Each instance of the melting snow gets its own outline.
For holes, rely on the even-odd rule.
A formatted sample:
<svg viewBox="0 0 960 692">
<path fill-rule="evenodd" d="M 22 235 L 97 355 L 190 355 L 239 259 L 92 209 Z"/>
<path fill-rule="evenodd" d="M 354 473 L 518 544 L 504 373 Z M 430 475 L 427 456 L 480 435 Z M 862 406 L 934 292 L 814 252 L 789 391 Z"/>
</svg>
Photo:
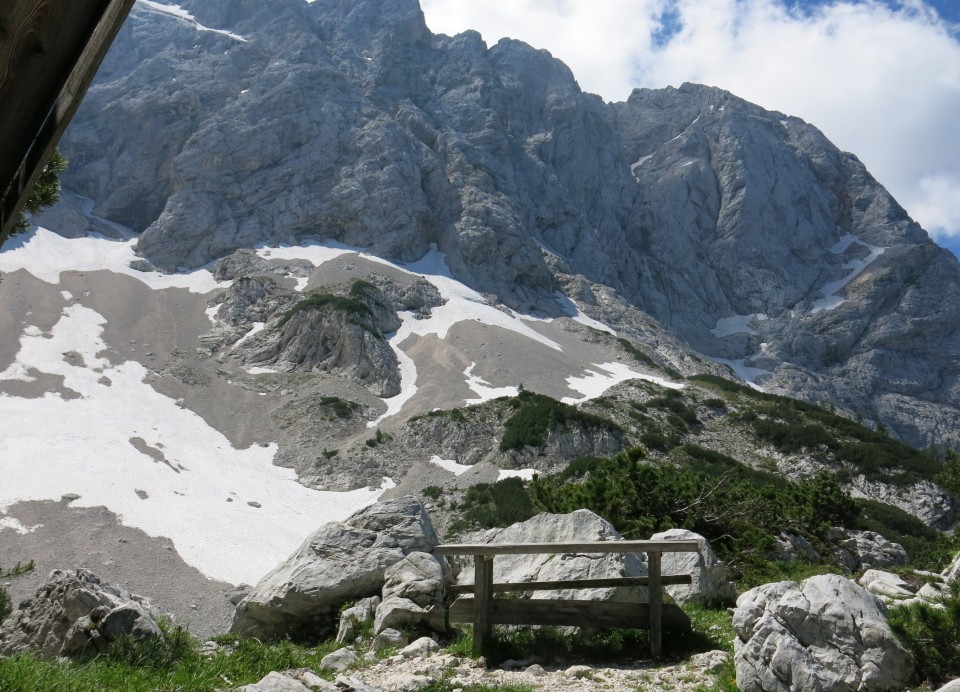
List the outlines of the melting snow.
<svg viewBox="0 0 960 692">
<path fill-rule="evenodd" d="M 415 363 L 400 347 L 412 335 L 422 336 L 435 335 L 441 339 L 446 338 L 450 328 L 463 321 L 473 321 L 510 330 L 557 351 L 563 350 L 558 344 L 534 330 L 517 316 L 507 314 L 489 304 L 481 294 L 452 278 L 443 254 L 434 247 L 418 261 L 407 265 L 399 265 L 330 240 L 299 247 L 287 246 L 277 248 L 265 247 L 258 251 L 259 256 L 287 259 L 306 259 L 317 266 L 343 255 L 354 254 L 367 260 L 385 265 L 412 275 L 424 278 L 437 288 L 445 303 L 431 309 L 431 316 L 425 319 L 411 312 L 400 313 L 401 327 L 395 332 L 386 336 L 398 359 L 401 376 L 401 393 L 384 401 L 388 410 L 377 419 L 368 423 L 368 427 L 376 427 L 383 420 L 396 414 L 417 392 L 417 374 Z"/>
<path fill-rule="evenodd" d="M 558 291 L 554 294 L 558 303 L 573 320 L 577 322 L 601 331 L 616 335 L 615 331 L 607 325 L 591 318 L 584 314 L 572 300 L 561 292 Z"/>
<path fill-rule="evenodd" d="M 837 294 L 858 276 L 872 263 L 884 253 L 887 248 L 878 247 L 864 242 L 849 234 L 842 237 L 829 251 L 834 254 L 843 254 L 852 244 L 857 243 L 867 248 L 870 252 L 866 258 L 853 260 L 844 264 L 843 268 L 848 269 L 849 273 L 841 279 L 825 284 L 820 290 L 824 297 L 813 302 L 811 312 L 816 313 L 822 310 L 832 311 L 848 300 Z"/>
<path fill-rule="evenodd" d="M 498 481 L 513 477 L 517 477 L 528 481 L 533 479 L 534 475 L 538 473 L 536 469 L 521 469 L 517 470 L 499 470 Z"/>
<path fill-rule="evenodd" d="M 763 387 L 757 384 L 756 380 L 765 375 L 773 375 L 772 371 L 764 369 L 747 366 L 745 364 L 745 359 L 733 360 L 707 356 L 715 362 L 729 366 L 733 371 L 751 387 L 759 391 L 766 391 Z"/>
<path fill-rule="evenodd" d="M 639 181 L 639 177 L 636 171 L 643 166 L 646 162 L 652 158 L 653 154 L 649 154 L 641 157 L 634 163 L 630 166 L 631 174 Z"/>
<path fill-rule="evenodd" d="M 751 323 L 753 320 L 764 321 L 768 319 L 767 315 L 762 313 L 747 315 L 736 315 L 718 319 L 715 327 L 710 330 L 717 338 L 722 338 L 730 335 L 743 333 L 750 334 L 754 333 Z"/>
<path fill-rule="evenodd" d="M 33 532 L 42 527 L 42 524 L 27 527 L 14 517 L 4 516 L 0 516 L 0 534 L 6 529 L 9 529 L 21 535 L 25 535 Z"/>
<path fill-rule="evenodd" d="M 242 36 L 236 34 L 225 30 L 213 29 L 200 24 L 190 12 L 177 5 L 169 5 L 163 4 L 149 0 L 138 0 L 139 5 L 148 11 L 152 11 L 173 17 L 195 28 L 196 30 L 221 34 L 229 37 L 235 40 L 246 43 L 248 40 Z"/>
<path fill-rule="evenodd" d="M 563 403 L 574 404 L 586 401 L 603 395 L 607 390 L 616 385 L 629 380 L 638 379 L 651 382 L 670 389 L 682 389 L 686 386 L 681 383 L 675 383 L 656 376 L 648 375 L 636 372 L 622 363 L 614 362 L 592 365 L 599 370 L 587 370 L 585 375 L 581 377 L 571 376 L 566 378 L 568 387 L 583 394 L 582 398 L 566 397 L 561 400 Z"/>
<path fill-rule="evenodd" d="M 252 328 L 240 339 L 234 344 L 232 348 L 234 349 L 241 345 L 256 334 L 264 330 L 267 324 L 263 322 L 255 322 Z"/>
<path fill-rule="evenodd" d="M 230 282 L 216 282 L 207 269 L 175 274 L 165 274 L 158 272 L 143 272 L 132 269 L 128 264 L 137 258 L 133 249 L 136 238 L 125 241 L 110 240 L 97 235 L 69 240 L 42 227 L 8 240 L 0 253 L 0 271 L 9 272 L 23 269 L 38 279 L 51 284 L 59 284 L 61 272 L 74 271 L 79 272 L 105 270 L 133 277 L 153 289 L 185 288 L 195 293 L 208 293 L 216 289 L 229 286 Z"/>
<path fill-rule="evenodd" d="M 435 454 L 430 460 L 431 463 L 452 473 L 456 476 L 459 476 L 473 468 L 473 466 L 460 464 L 453 460 L 445 460 Z"/>
<path fill-rule="evenodd" d="M 479 377 L 471 374 L 476 364 L 474 361 L 463 373 L 467 378 L 466 382 L 470 389 L 476 393 L 480 398 L 464 400 L 466 404 L 478 404 L 501 397 L 513 397 L 518 395 L 519 391 L 516 386 L 493 387 L 487 382 Z"/>
<path fill-rule="evenodd" d="M 116 365 L 97 355 L 107 348 L 102 339 L 104 317 L 85 306 L 70 305 L 48 335 L 31 328 L 23 332 L 16 361 L 3 375 L 27 368 L 63 377 L 64 386 L 80 395 L 70 400 L 49 392 L 42 398 L 0 397 L 0 476 L 9 480 L 0 485 L 0 511 L 24 500 L 58 500 L 67 492 L 81 495 L 72 504 L 79 507 L 107 506 L 126 525 L 172 539 L 180 556 L 209 577 L 233 583 L 255 582 L 287 556 L 321 523 L 341 519 L 376 500 L 383 488 L 342 493 L 311 490 L 298 483 L 292 470 L 272 465 L 277 446 L 237 449 L 201 418 L 143 382 L 148 370 L 132 360 Z M 131 442 L 135 437 L 163 454 L 168 464 L 141 453 Z M 83 365 L 69 364 L 62 354 L 78 352 Z M 135 490 L 145 491 L 148 499 L 141 499 Z M 22 421 L 43 421 L 37 425 L 24 425 Z"/>
</svg>

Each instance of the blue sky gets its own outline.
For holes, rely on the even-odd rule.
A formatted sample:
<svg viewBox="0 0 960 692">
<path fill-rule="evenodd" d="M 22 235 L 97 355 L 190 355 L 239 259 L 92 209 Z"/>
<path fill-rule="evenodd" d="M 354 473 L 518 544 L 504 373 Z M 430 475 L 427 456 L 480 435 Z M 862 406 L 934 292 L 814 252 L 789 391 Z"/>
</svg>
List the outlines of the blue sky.
<svg viewBox="0 0 960 692">
<path fill-rule="evenodd" d="M 803 118 L 818 127 L 838 146 L 857 155 L 918 222 L 941 244 L 960 254 L 960 10 L 960 0 L 483 0 L 421 0 L 429 27 L 436 32 L 454 34 L 467 29 L 479 30 L 489 44 L 506 35 L 546 49 L 572 67 L 582 88 L 612 101 L 624 100 L 635 86 L 656 88 L 691 81 L 721 87 L 765 107 Z"/>
</svg>

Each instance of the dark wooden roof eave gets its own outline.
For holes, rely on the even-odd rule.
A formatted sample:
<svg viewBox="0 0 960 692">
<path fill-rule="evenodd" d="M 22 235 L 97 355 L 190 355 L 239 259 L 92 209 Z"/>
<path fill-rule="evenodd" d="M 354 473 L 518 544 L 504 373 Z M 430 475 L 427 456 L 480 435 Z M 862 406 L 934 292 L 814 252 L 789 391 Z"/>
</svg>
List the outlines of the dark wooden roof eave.
<svg viewBox="0 0 960 692">
<path fill-rule="evenodd" d="M 0 245 L 8 237 L 31 189 L 77 109 L 106 53 L 136 0 L 5 0 L 0 6 L 0 197 Z"/>
</svg>

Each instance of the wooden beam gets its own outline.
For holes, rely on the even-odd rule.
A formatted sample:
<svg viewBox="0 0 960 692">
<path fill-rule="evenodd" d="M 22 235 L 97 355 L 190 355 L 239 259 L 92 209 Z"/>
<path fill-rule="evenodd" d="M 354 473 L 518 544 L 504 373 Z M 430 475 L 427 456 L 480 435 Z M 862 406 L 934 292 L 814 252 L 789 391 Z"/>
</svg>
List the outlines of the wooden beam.
<svg viewBox="0 0 960 692">
<path fill-rule="evenodd" d="M 650 624 L 650 606 L 645 603 L 600 601 L 581 601 L 538 599 L 492 599 L 488 621 L 493 624 L 534 625 L 648 629 Z M 691 621 L 676 604 L 663 604 L 661 623 L 672 631 L 689 630 Z M 449 613 L 451 622 L 472 622 L 474 618 L 474 600 L 469 598 L 458 598 L 450 607 Z"/>
<path fill-rule="evenodd" d="M 475 599 L 476 607 L 472 610 L 473 632 L 473 654 L 480 655 L 486 652 L 492 632 L 492 623 L 490 619 L 490 614 L 493 601 L 493 557 L 477 555 L 475 559 Z"/>
<path fill-rule="evenodd" d="M 662 649 L 661 624 L 663 611 L 661 577 L 661 552 L 649 552 L 648 557 L 648 569 L 649 581 L 648 596 L 650 624 L 650 642 L 651 658 L 656 659 L 660 658 Z"/>
<path fill-rule="evenodd" d="M 499 543 L 483 544 L 446 544 L 438 546 L 432 551 L 436 555 L 490 555 L 523 554 L 580 553 L 584 554 L 601 553 L 670 552 L 699 552 L 699 543 L 692 539 L 681 539 L 679 540 L 649 541 L 609 541 L 565 543 L 536 543 L 514 544 Z"/>
<path fill-rule="evenodd" d="M 645 587 L 649 585 L 649 577 L 620 577 L 618 578 L 608 578 L 531 582 L 495 583 L 492 587 L 492 593 L 547 591 L 592 588 L 610 588 L 640 586 Z M 692 584 L 692 576 L 687 574 L 662 576 L 660 580 L 661 585 Z M 455 594 L 472 594 L 474 590 L 474 584 L 453 585 L 448 589 L 448 593 Z"/>
<path fill-rule="evenodd" d="M 81 100 L 135 0 L 5 0 L 0 6 L 0 121 L 0 219 L 0 244 L 8 237 L 29 193 L 78 107 Z"/>
</svg>

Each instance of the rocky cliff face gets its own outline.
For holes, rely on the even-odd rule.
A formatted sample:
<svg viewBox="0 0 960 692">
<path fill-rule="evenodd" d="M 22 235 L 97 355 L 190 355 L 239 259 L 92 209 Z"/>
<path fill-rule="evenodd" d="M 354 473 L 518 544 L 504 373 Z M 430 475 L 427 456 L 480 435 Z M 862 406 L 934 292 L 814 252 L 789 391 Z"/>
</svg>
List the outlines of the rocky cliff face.
<svg viewBox="0 0 960 692">
<path fill-rule="evenodd" d="M 611 293 L 659 322 L 702 354 L 729 364 L 743 377 L 772 391 L 836 405 L 842 411 L 876 421 L 912 444 L 959 444 L 960 265 L 935 245 L 852 155 L 840 152 L 810 124 L 754 106 L 718 89 L 700 86 L 635 91 L 624 103 L 609 104 L 580 90 L 571 72 L 547 53 L 510 39 L 488 47 L 475 32 L 449 37 L 430 34 L 416 0 L 281 0 L 265 3 L 185 0 L 179 14 L 158 3 L 138 3 L 62 146 L 72 164 L 63 181 L 68 188 L 93 199 L 95 214 L 137 230 L 141 257 L 163 270 L 198 266 L 241 248 L 318 236 L 332 238 L 394 260 L 413 261 L 436 243 L 455 277 L 519 310 L 563 314 L 554 292 L 563 290 L 587 312 L 603 310 Z M 644 328 L 614 311 L 603 318 L 622 333 L 643 340 Z"/>
</svg>

